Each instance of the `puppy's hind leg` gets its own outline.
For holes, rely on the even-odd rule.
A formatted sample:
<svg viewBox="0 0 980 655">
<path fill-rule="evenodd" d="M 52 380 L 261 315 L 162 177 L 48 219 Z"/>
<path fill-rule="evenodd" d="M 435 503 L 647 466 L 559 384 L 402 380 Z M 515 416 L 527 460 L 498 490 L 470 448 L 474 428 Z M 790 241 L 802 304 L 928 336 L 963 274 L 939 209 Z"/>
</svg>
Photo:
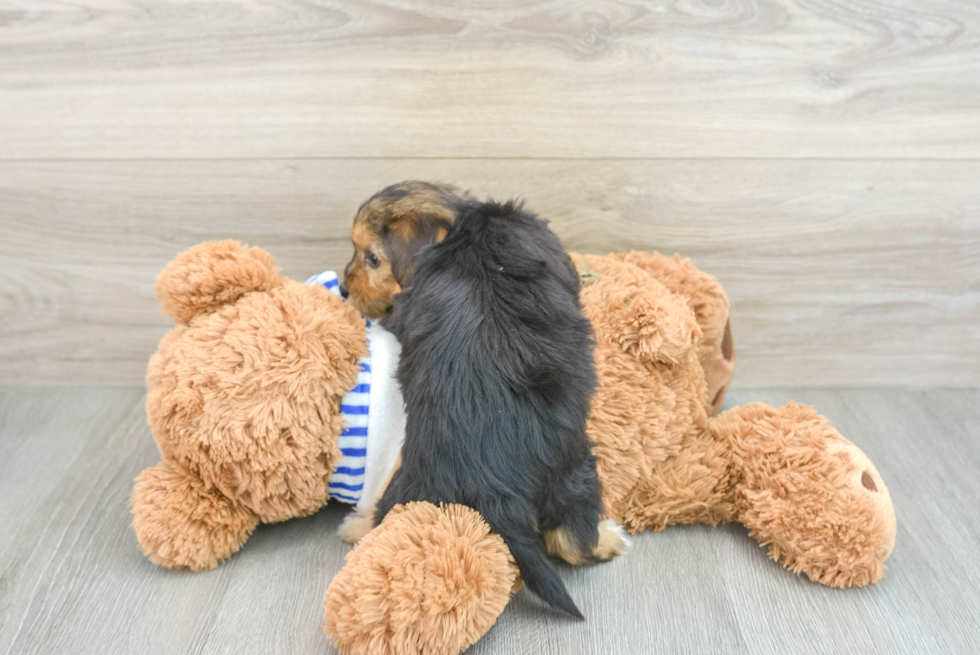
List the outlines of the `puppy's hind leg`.
<svg viewBox="0 0 980 655">
<path fill-rule="evenodd" d="M 338 534 L 345 543 L 352 544 L 358 543 L 366 534 L 372 530 L 375 524 L 375 516 L 377 505 L 394 476 L 401 466 L 401 454 L 399 453 L 394 465 L 383 485 L 379 488 L 371 502 L 358 507 L 356 511 L 346 516 L 338 529 Z"/>
<path fill-rule="evenodd" d="M 607 519 L 600 522 L 598 527 L 599 537 L 597 545 L 593 550 L 592 556 L 599 561 L 610 561 L 623 554 L 630 548 L 631 543 L 626 534 L 625 529 L 614 520 Z"/>
<path fill-rule="evenodd" d="M 611 560 L 626 551 L 630 544 L 623 529 L 613 520 L 600 520 L 602 510 L 601 489 L 595 469 L 594 461 L 590 460 L 565 477 L 562 483 L 549 490 L 546 502 L 541 509 L 542 523 L 546 526 L 545 537 L 549 554 L 556 556 L 573 565 L 580 565 Z"/>
<path fill-rule="evenodd" d="M 344 518 L 338 529 L 338 534 L 343 542 L 350 544 L 356 544 L 373 529 L 374 525 L 375 504 L 373 503 L 369 506 L 359 508 Z"/>
</svg>

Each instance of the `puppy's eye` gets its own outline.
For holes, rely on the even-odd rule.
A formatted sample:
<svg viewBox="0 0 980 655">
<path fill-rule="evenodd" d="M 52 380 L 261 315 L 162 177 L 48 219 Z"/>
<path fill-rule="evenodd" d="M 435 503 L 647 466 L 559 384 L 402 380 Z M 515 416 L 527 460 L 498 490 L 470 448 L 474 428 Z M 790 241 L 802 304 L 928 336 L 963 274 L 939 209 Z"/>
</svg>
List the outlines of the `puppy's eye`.
<svg viewBox="0 0 980 655">
<path fill-rule="evenodd" d="M 379 266 L 380 262 L 378 258 L 374 253 L 370 251 L 366 251 L 364 254 L 364 260 L 367 266 L 371 268 L 376 268 Z"/>
</svg>

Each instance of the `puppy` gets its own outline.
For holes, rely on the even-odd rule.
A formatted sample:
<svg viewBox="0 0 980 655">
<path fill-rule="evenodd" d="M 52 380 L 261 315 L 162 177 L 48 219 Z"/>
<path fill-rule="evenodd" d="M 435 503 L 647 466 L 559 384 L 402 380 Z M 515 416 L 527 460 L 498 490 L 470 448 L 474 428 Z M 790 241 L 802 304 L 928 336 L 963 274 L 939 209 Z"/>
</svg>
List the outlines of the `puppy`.
<svg viewBox="0 0 980 655">
<path fill-rule="evenodd" d="M 455 221 L 459 208 L 470 196 L 450 185 L 417 181 L 406 181 L 385 188 L 363 203 L 354 217 L 351 236 L 355 251 L 353 257 L 346 267 L 340 291 L 361 313 L 370 318 L 379 318 L 391 309 L 393 298 L 408 281 L 419 252 L 426 246 L 442 241 Z"/>
<path fill-rule="evenodd" d="M 578 306 L 579 277 L 559 241 L 542 220 L 515 203 L 469 202 L 459 205 L 457 219 L 444 240 L 421 253 L 409 286 L 395 297 L 393 310 L 381 323 L 397 336 L 402 348 L 397 374 L 404 398 L 407 421 L 400 467 L 393 475 L 376 508 L 374 525 L 378 525 L 394 505 L 414 501 L 463 504 L 476 509 L 507 544 L 529 589 L 551 605 L 581 620 L 582 616 L 547 556 L 548 549 L 574 563 L 610 559 L 623 550 L 624 542 L 611 523 L 603 522 L 603 538 L 600 544 L 601 489 L 585 426 L 596 378 L 591 327 Z"/>
</svg>

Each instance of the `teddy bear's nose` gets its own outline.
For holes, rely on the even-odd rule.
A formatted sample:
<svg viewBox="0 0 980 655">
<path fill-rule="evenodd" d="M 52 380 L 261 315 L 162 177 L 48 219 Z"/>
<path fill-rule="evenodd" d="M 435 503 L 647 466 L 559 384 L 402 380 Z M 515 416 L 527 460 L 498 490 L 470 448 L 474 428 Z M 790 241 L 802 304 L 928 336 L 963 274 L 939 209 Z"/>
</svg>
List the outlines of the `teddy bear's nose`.
<svg viewBox="0 0 980 655">
<path fill-rule="evenodd" d="M 874 479 L 869 470 L 865 470 L 862 475 L 861 481 L 863 486 L 870 491 L 876 492 L 878 491 L 877 486 L 874 481 Z"/>
<path fill-rule="evenodd" d="M 349 292 L 347 285 L 345 283 L 341 283 L 339 286 L 339 291 L 342 297 L 346 299 L 348 298 Z"/>
</svg>

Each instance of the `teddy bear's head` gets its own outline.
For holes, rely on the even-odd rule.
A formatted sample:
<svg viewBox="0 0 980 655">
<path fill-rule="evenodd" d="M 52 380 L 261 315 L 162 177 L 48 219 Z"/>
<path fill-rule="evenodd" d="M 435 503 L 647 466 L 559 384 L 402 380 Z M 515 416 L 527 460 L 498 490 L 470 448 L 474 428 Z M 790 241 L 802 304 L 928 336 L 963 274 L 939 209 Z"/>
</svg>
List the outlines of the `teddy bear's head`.
<svg viewBox="0 0 980 655">
<path fill-rule="evenodd" d="M 327 480 L 340 455 L 336 442 L 341 429 L 340 399 L 356 382 L 358 360 L 366 351 L 365 322 L 356 311 L 321 286 L 302 284 L 282 277 L 268 252 L 229 241 L 203 243 L 179 255 L 157 278 L 157 296 L 177 324 L 163 339 L 148 366 L 146 407 L 149 423 L 164 461 L 173 463 L 199 478 L 205 489 L 218 491 L 235 505 L 251 510 L 264 523 L 313 513 L 327 501 Z"/>
</svg>

